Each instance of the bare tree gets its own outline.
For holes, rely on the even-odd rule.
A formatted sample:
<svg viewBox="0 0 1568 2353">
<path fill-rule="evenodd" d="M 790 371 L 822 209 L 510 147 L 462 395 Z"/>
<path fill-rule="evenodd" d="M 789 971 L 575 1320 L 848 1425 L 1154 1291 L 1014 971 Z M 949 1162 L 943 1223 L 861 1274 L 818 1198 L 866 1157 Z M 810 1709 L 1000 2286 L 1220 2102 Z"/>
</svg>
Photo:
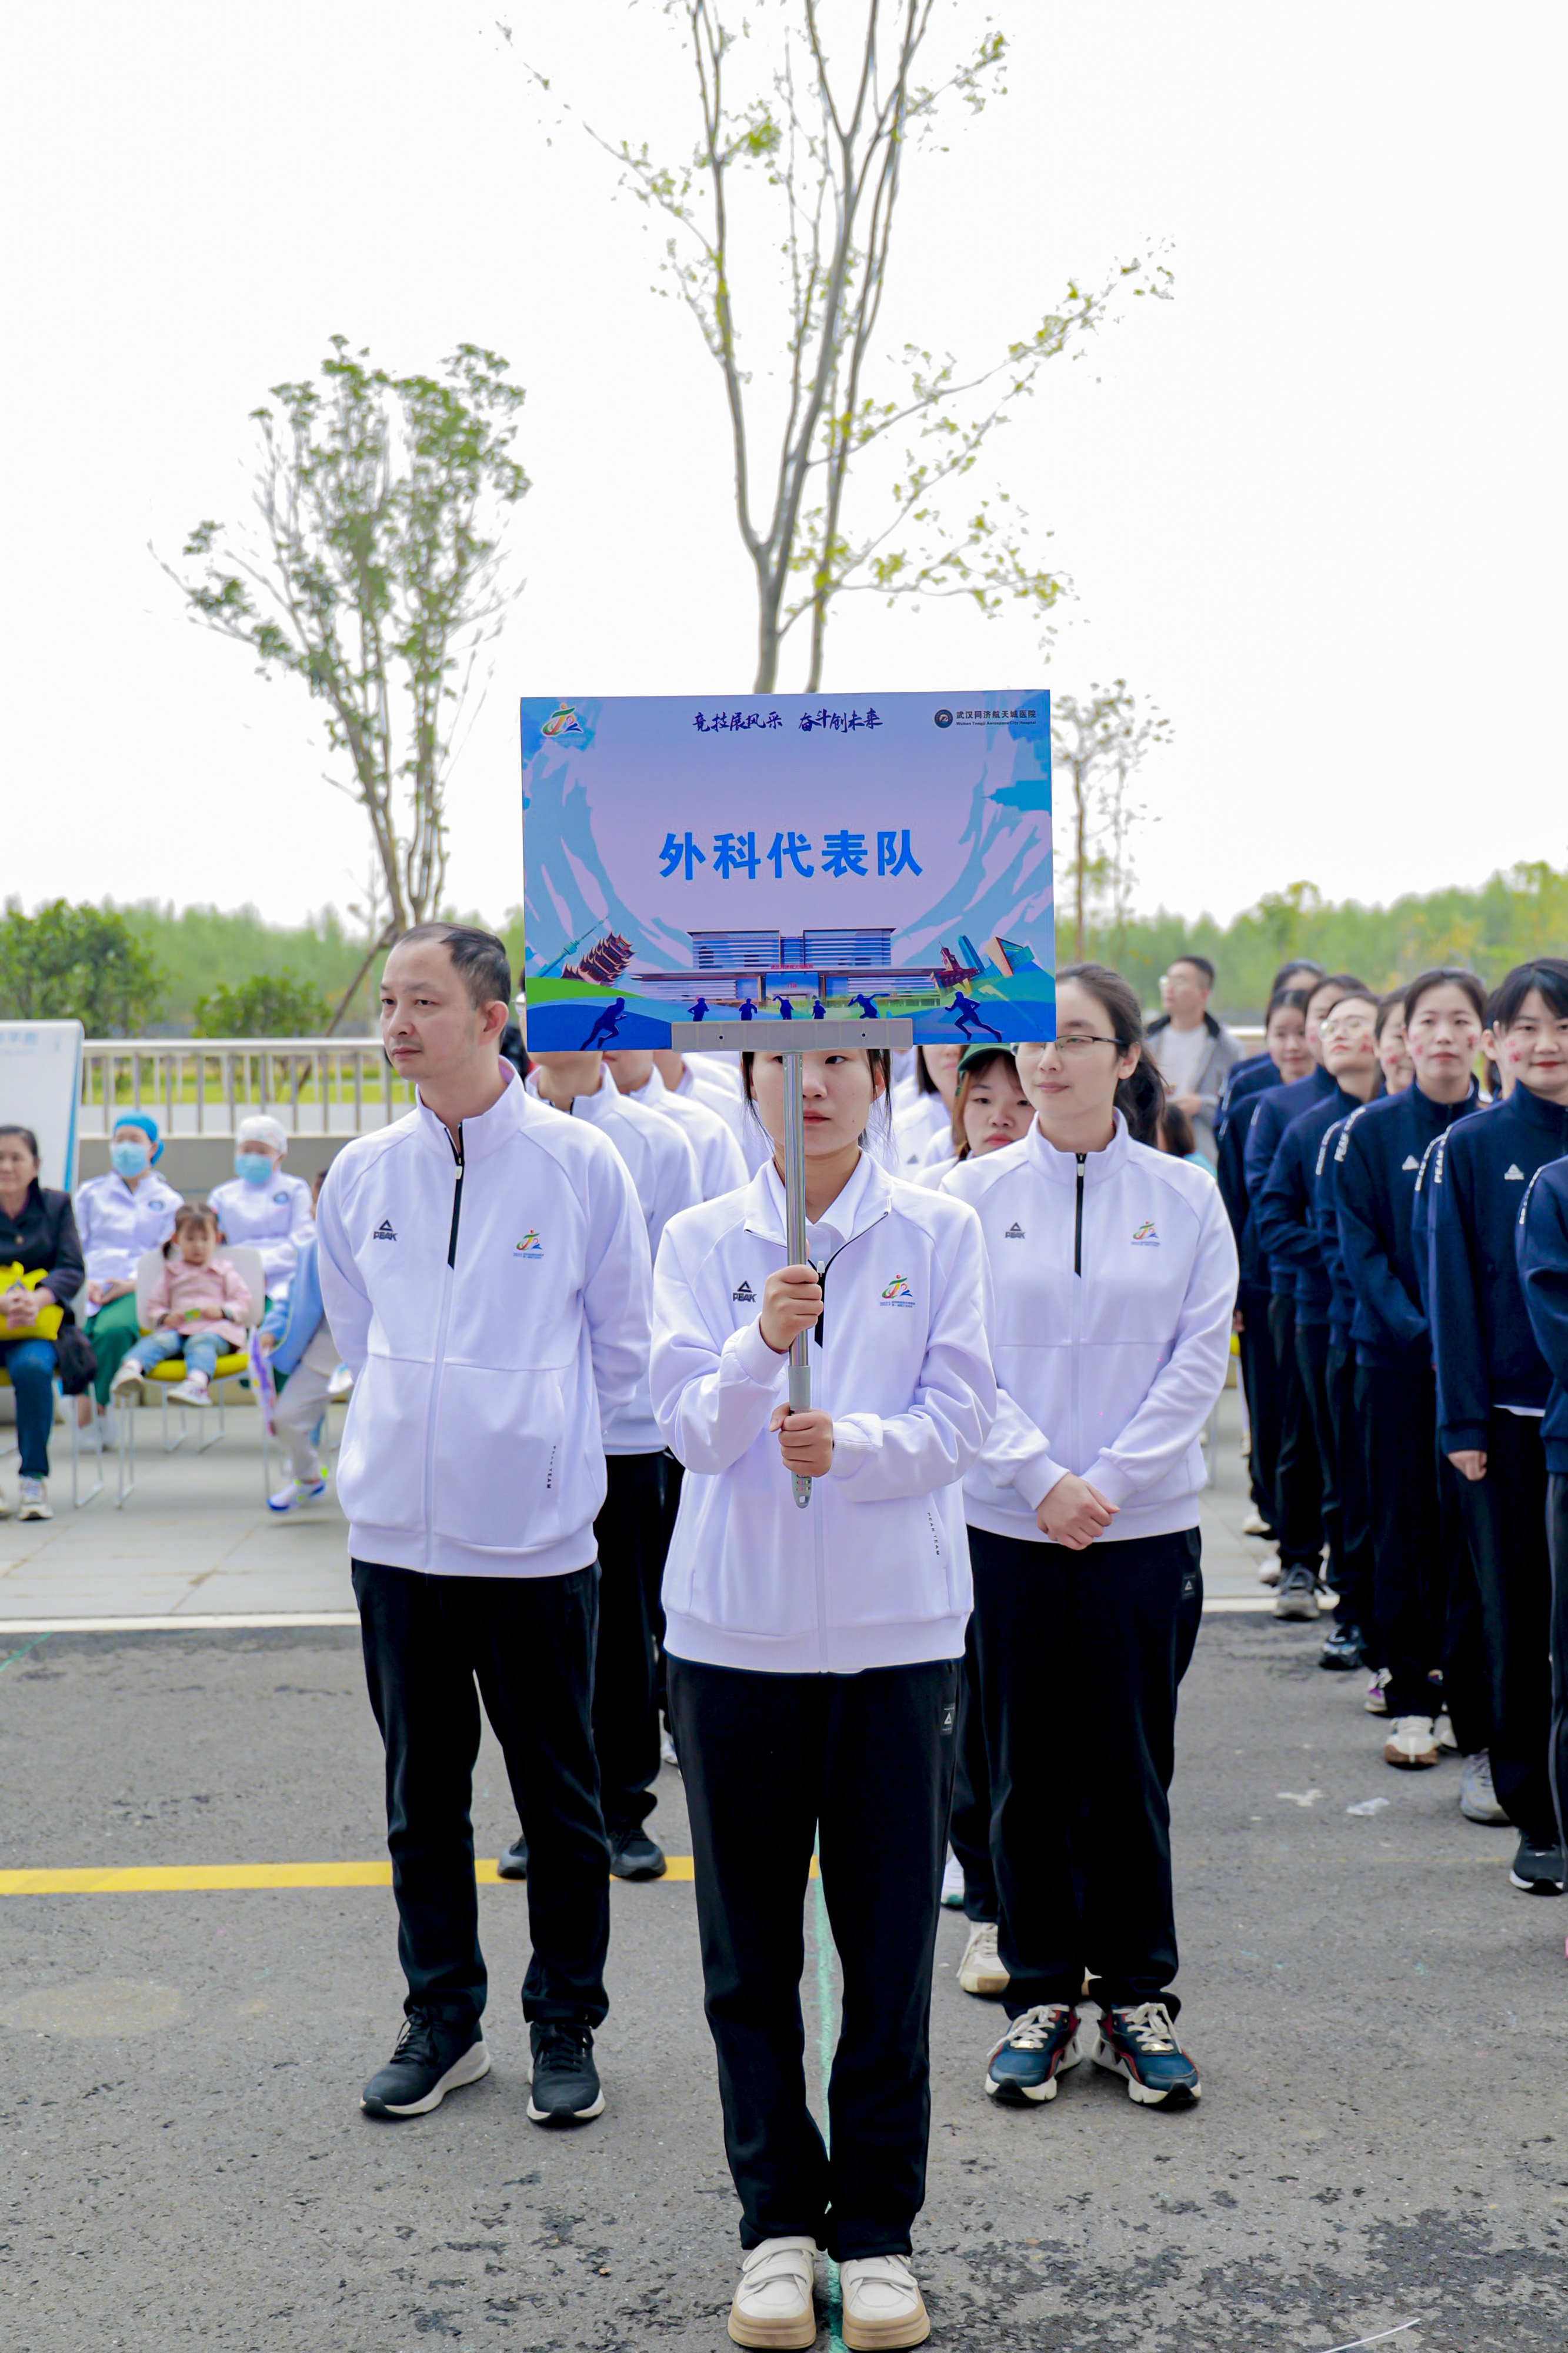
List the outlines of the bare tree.
<svg viewBox="0 0 1568 2353">
<path fill-rule="evenodd" d="M 1172 723 L 1152 707 L 1142 714 L 1123 679 L 1116 679 L 1107 688 L 1091 682 L 1087 701 L 1052 691 L 1051 707 L 1053 780 L 1067 782 L 1070 852 L 1063 878 L 1070 896 L 1074 961 L 1084 959 L 1089 923 L 1098 914 L 1109 919 L 1119 954 L 1129 917 L 1136 870 L 1131 845 L 1135 828 L 1147 815 L 1146 806 L 1132 797 L 1132 778 L 1149 751 L 1171 740 Z"/>
<path fill-rule="evenodd" d="M 1019 596 L 1044 616 L 1063 590 L 1063 578 L 1033 564 L 1022 544 L 1025 515 L 1005 492 L 978 500 L 956 525 L 944 519 L 942 497 L 973 473 L 991 436 L 1051 360 L 1097 325 L 1116 290 L 1165 296 L 1170 271 L 1135 260 L 1113 269 L 1097 292 L 1069 284 L 1059 308 L 974 371 L 910 343 L 886 383 L 877 340 L 903 174 L 911 150 L 933 139 L 944 106 L 981 110 L 1000 81 L 1005 41 L 994 28 L 930 83 L 915 79 L 935 0 L 863 0 L 863 23 L 841 68 L 830 63 L 819 0 L 754 0 L 749 18 L 727 14 L 724 0 L 663 0 L 689 40 L 700 132 L 688 161 L 671 164 L 575 119 L 622 167 L 623 184 L 671 224 L 663 265 L 721 374 L 731 441 L 737 524 L 755 576 L 758 617 L 755 691 L 775 689 L 782 645 L 799 622 L 809 620 L 805 691 L 819 689 L 830 607 L 844 594 L 972 598 L 989 616 Z M 755 265 L 754 309 L 782 298 L 783 392 L 775 418 L 763 422 L 739 312 L 736 200 L 762 194 L 772 209 L 763 249 L 782 248 L 784 278 L 769 291 L 767 263 Z M 848 495 L 874 453 L 887 456 L 889 473 L 858 503 Z"/>
<path fill-rule="evenodd" d="M 294 673 L 325 707 L 329 745 L 346 759 L 352 777 L 328 776 L 366 811 L 381 886 L 369 902 L 380 923 L 365 963 L 397 932 L 439 913 L 447 864 L 445 795 L 458 728 L 483 647 L 495 634 L 512 593 L 500 583 L 500 550 L 505 514 L 531 487 L 510 448 L 523 396 L 497 353 L 465 343 L 444 363 L 442 375 L 392 376 L 335 335 L 318 381 L 279 384 L 253 416 L 261 441 L 254 501 L 260 529 L 237 537 L 210 520 L 193 530 L 184 552 L 191 577 L 166 565 L 196 620 L 253 649 L 262 673 Z M 363 971 L 332 1017 L 341 1020 Z"/>
</svg>

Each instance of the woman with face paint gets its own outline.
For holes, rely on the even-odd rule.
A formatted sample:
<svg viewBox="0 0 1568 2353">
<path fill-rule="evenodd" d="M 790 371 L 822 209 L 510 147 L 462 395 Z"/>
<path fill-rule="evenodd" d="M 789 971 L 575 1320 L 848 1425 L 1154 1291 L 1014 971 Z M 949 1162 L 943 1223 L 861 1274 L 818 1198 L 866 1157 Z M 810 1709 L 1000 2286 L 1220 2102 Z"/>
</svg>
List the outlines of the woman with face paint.
<svg viewBox="0 0 1568 2353">
<path fill-rule="evenodd" d="M 1388 1725 L 1384 1759 L 1408 1770 L 1437 1762 L 1436 1721 L 1444 1697 L 1467 1765 L 1461 1794 L 1467 1811 L 1489 1807 L 1485 1696 L 1459 1658 L 1450 1684 L 1437 1681 L 1451 1655 L 1447 1629 L 1463 1585 L 1465 1560 L 1451 1521 L 1445 1531 L 1443 1488 L 1453 1477 L 1438 1464 L 1430 1333 L 1415 1236 L 1417 1187 L 1429 1145 L 1477 1107 L 1473 1066 L 1479 1043 L 1485 997 L 1480 980 L 1467 971 L 1434 970 L 1420 974 L 1405 992 L 1405 1020 L 1414 1084 L 1348 1118 L 1336 1148 L 1334 1195 L 1339 1247 L 1356 1303 L 1352 1321 L 1357 1417 L 1363 1433 L 1373 1523 L 1374 1599 Z"/>
<path fill-rule="evenodd" d="M 105 1415 L 114 1375 L 139 1335 L 134 1287 L 137 1264 L 144 1251 L 161 1249 L 171 1234 L 183 1198 L 155 1169 L 163 1150 L 156 1122 L 145 1113 L 132 1113 L 117 1118 L 110 1141 L 110 1172 L 79 1186 L 73 1203 L 88 1274 L 81 1303 L 89 1311 L 83 1326 L 98 1357 L 93 1396 L 99 1415 Z M 79 1422 L 90 1421 L 95 1403 L 85 1397 L 78 1400 Z"/>
<path fill-rule="evenodd" d="M 1176 1954 L 1169 1815 L 1177 1689 L 1195 1637 L 1202 1599 L 1197 1500 L 1205 1477 L 1201 1437 L 1226 1377 L 1237 1282 L 1235 1242 L 1215 1183 L 1202 1171 L 1131 1139 L 1131 1125 L 1155 1125 L 1163 1084 L 1143 1055 L 1137 997 L 1119 974 L 1089 965 L 1060 975 L 1054 1042 L 1017 1047 L 1017 1071 L 1036 1119 L 1020 1145 L 953 1169 L 943 1187 L 978 1212 L 995 1292 L 996 1422 L 964 1485 L 975 1593 L 974 1665 L 994 1801 L 991 1832 L 1009 2029 L 989 2055 L 986 2089 L 1000 2103 L 1028 2107 L 1054 2097 L 1061 2073 L 1086 2058 L 1123 2077 L 1141 2105 L 1184 2105 L 1200 2095 L 1199 2070 L 1176 2036 Z M 1041 1646 L 1073 1662 L 1042 1700 Z M 1089 1969 L 1095 2011 L 1079 2006 Z"/>
<path fill-rule="evenodd" d="M 1541 957 L 1510 971 L 1491 999 L 1490 1024 L 1500 1066 L 1515 1082 L 1505 1101 L 1445 1136 L 1431 1174 L 1430 1303 L 1436 1362 L 1439 1446 L 1459 1473 L 1485 1626 L 1491 1702 L 1491 1767 L 1496 1794 L 1521 1834 L 1510 1877 L 1521 1891 L 1561 1894 L 1565 1868 L 1549 1776 L 1551 1588 L 1545 1527 L 1547 1469 L 1541 1428 L 1552 1378 L 1531 1327 L 1517 1264 L 1515 1230 L 1527 1188 L 1539 1168 L 1568 1154 L 1568 960 Z"/>
<path fill-rule="evenodd" d="M 668 1708 L 691 1825 L 700 1951 L 743 2253 L 728 2332 L 742 2346 L 805 2348 L 816 2344 L 815 2256 L 825 2246 L 840 2263 L 845 2346 L 893 2348 L 923 2343 L 931 2326 L 908 2258 L 924 2188 L 930 2120 L 929 2027 L 934 1947 L 953 1766 L 959 1668 L 972 1596 L 961 1485 L 995 1413 L 984 1252 L 977 1219 L 961 1201 L 893 1179 L 866 1145 L 887 1101 L 887 1054 L 810 1050 L 801 1056 L 808 1262 L 789 1263 L 783 1178 L 785 1076 L 782 1054 L 745 1056 L 747 1089 L 773 1152 L 747 1187 L 671 1218 L 655 1267 L 650 1394 L 666 1442 L 686 1469 L 663 1587 Z M 830 2148 L 806 2108 L 801 2013 L 802 1911 L 815 1842 L 844 1982 L 842 2023 L 829 2088 Z M 813 1407 L 797 1412 L 787 1404 L 786 1357 L 800 1335 L 810 1350 Z"/>
</svg>

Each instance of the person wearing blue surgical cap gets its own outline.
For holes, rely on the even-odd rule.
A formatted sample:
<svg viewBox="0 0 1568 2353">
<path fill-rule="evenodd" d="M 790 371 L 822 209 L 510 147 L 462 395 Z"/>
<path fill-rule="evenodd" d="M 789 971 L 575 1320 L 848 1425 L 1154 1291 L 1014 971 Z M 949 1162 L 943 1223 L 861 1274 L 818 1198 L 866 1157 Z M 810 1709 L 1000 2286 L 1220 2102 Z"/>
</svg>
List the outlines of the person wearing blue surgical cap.
<svg viewBox="0 0 1568 2353">
<path fill-rule="evenodd" d="M 144 1251 L 161 1249 L 170 1235 L 183 1198 L 155 1168 L 163 1148 L 155 1120 L 142 1112 L 118 1115 L 110 1138 L 110 1171 L 81 1185 L 74 1198 L 75 1214 L 88 1275 L 78 1308 L 87 1310 L 82 1325 L 98 1358 L 91 1404 L 84 1395 L 77 1402 L 78 1419 L 85 1427 L 95 1411 L 108 1419 L 110 1384 L 138 1335 L 135 1288 L 137 1264 Z M 105 1438 L 114 1443 L 115 1432 L 106 1426 Z"/>
</svg>

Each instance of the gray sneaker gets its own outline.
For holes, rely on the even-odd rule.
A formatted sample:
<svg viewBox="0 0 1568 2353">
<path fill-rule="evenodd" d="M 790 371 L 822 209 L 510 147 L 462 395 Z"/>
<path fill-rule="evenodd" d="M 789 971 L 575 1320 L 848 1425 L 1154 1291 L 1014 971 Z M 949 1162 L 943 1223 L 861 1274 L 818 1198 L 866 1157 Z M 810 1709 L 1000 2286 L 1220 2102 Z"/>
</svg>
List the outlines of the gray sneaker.
<svg viewBox="0 0 1568 2353">
<path fill-rule="evenodd" d="M 54 1515 L 47 1499 L 47 1483 L 45 1479 L 23 1475 L 18 1481 L 18 1519 L 24 1522 L 51 1520 Z"/>
<path fill-rule="evenodd" d="M 1464 1759 L 1460 1778 L 1459 1808 L 1465 1818 L 1474 1822 L 1490 1825 L 1506 1825 L 1510 1819 L 1497 1799 L 1493 1784 L 1489 1752 L 1476 1752 Z"/>
<path fill-rule="evenodd" d="M 1320 1613 L 1317 1580 L 1311 1569 L 1301 1564 L 1282 1568 L 1274 1605 L 1274 1613 L 1279 1619 L 1299 1620 L 1316 1620 Z"/>
</svg>

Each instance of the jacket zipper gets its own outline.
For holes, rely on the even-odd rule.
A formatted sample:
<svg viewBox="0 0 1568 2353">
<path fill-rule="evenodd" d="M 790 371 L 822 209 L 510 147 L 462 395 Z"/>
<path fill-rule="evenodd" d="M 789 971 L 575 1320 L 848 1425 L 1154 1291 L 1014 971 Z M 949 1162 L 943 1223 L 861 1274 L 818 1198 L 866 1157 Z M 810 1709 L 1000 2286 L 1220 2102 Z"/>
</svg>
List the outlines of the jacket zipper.
<svg viewBox="0 0 1568 2353">
<path fill-rule="evenodd" d="M 429 1570 L 434 1552 L 434 1461 L 439 1400 L 455 1270 L 455 1256 L 459 1225 L 464 1158 L 460 1141 L 452 1146 L 455 1163 L 455 1180 L 452 1214 L 435 1348 L 426 1435 L 424 1511 L 426 1535 L 426 1567 Z"/>
<path fill-rule="evenodd" d="M 1084 1200 L 1086 1155 L 1077 1154 L 1074 1258 L 1074 1273 L 1079 1277 L 1082 1273 L 1082 1236 Z"/>
<path fill-rule="evenodd" d="M 826 1594 L 826 1569 L 822 1513 L 817 1507 L 820 1481 L 813 1481 L 810 1515 L 813 1536 L 814 1564 L 820 1671 L 828 1672 L 830 1662 Z M 824 1294 L 824 1310 L 815 1332 L 819 1352 L 822 1348 L 826 1309 L 826 1282 L 828 1270 L 846 1249 L 885 1219 L 886 1211 L 858 1234 L 851 1235 L 829 1259 L 818 1265 L 813 1261 Z"/>
<path fill-rule="evenodd" d="M 1072 1297 L 1070 1346 L 1072 1366 L 1070 1422 L 1073 1460 L 1082 1460 L 1080 1414 L 1081 1387 L 1079 1364 L 1082 1307 L 1082 1235 L 1085 1187 L 1086 1155 L 1076 1155 L 1076 1182 L 1074 1246 L 1074 1284 Z"/>
</svg>

